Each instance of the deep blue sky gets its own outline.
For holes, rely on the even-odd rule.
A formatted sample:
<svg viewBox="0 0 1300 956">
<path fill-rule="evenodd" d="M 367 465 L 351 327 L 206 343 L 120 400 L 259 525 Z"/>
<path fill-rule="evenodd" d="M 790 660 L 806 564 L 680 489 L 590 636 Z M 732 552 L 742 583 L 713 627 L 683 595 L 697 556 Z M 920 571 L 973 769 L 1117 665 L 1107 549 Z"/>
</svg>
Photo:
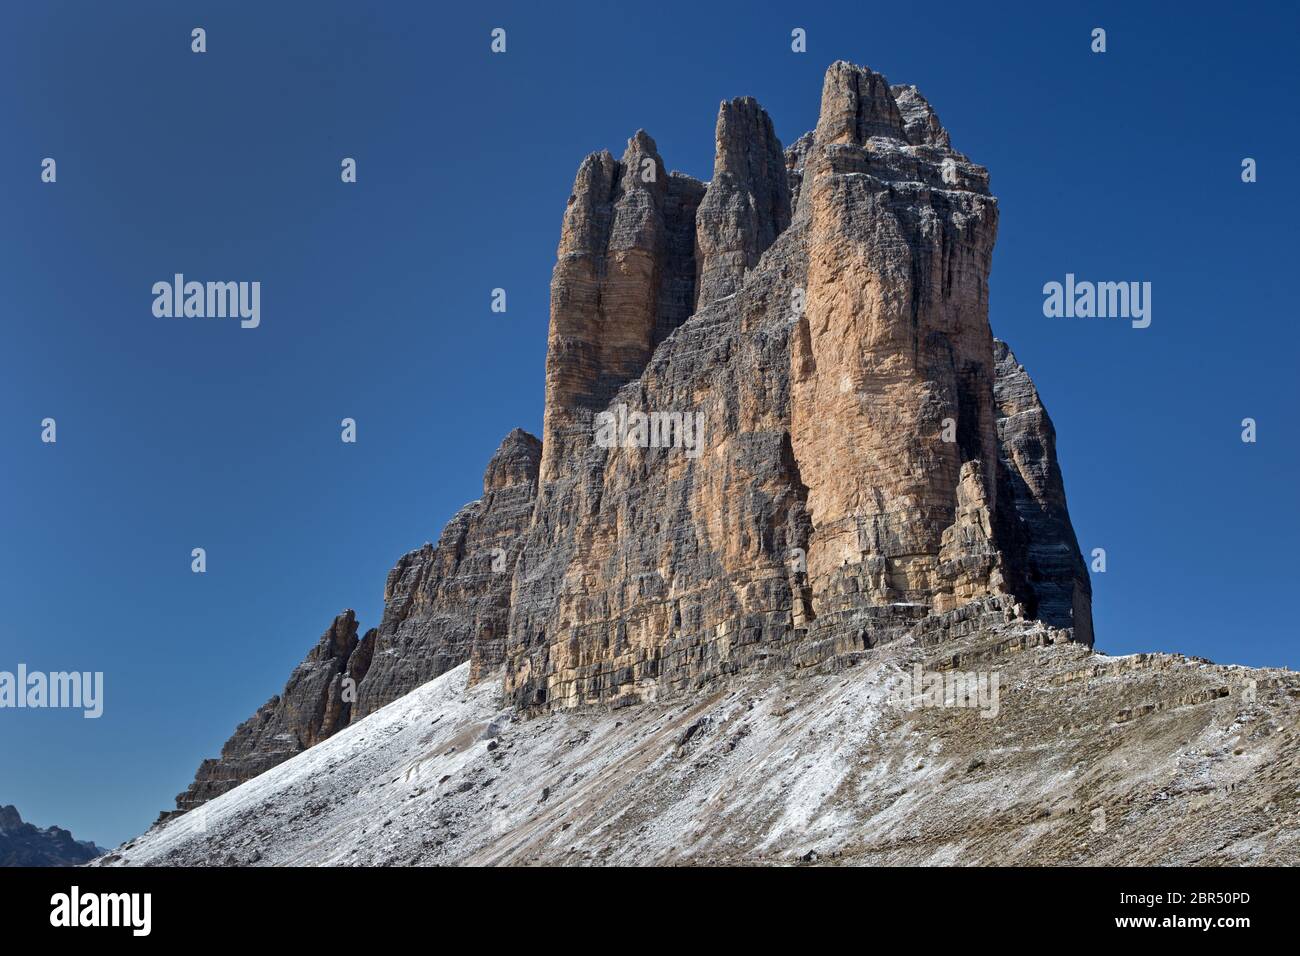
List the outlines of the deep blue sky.
<svg viewBox="0 0 1300 956">
<path fill-rule="evenodd" d="M 512 426 L 540 433 L 549 277 L 567 193 L 581 157 L 647 128 L 669 167 L 710 178 L 716 110 L 721 98 L 756 95 L 786 144 L 815 124 L 823 69 L 843 57 L 921 86 L 963 152 L 989 168 L 1002 215 L 992 278 L 992 326 L 1029 368 L 1057 425 L 1070 507 L 1083 549 L 1107 548 L 1109 572 L 1094 577 L 1097 647 L 1110 653 L 1165 649 L 1247 664 L 1300 666 L 1291 611 L 1297 519 L 1296 373 L 1296 16 L 1286 4 L 1247 5 L 1023 4 L 986 12 L 972 4 L 685 4 L 481 5 L 466 15 L 435 4 L 44 2 L 0 12 L 0 450 L 0 669 L 106 671 L 106 714 L 97 722 L 63 711 L 0 711 L 0 803 L 15 803 L 27 818 L 111 845 L 144 829 L 244 717 L 275 692 L 339 609 L 355 607 L 365 628 L 379 621 L 385 575 L 401 553 L 432 539 L 459 505 L 478 496 L 484 463 Z M 262 281 L 262 327 L 153 318 L 150 286 L 178 271 L 192 278 Z M 1153 282 L 1153 326 L 1043 317 L 1041 286 L 1064 276 Z M 339 442 L 342 417 L 359 420 L 359 444 Z M 341 157 L 358 159 L 359 183 L 339 182 Z M 508 53 L 488 53 L 492 27 L 508 29 Z M 1088 52 L 1092 27 L 1108 29 L 1108 53 Z M 39 442 L 43 417 L 58 419 L 58 445 Z M 191 27 L 208 29 L 208 53 L 190 53 Z M 1259 420 L 1259 443 L 1240 442 L 1242 417 Z M 207 548 L 208 574 L 190 573 L 191 548 Z M 507 315 L 489 311 L 491 288 L 508 289 Z M 791 28 L 808 30 L 808 53 L 789 52 Z M 1239 181 L 1244 156 L 1258 159 L 1259 183 Z M 38 181 L 45 156 L 58 160 L 58 184 Z"/>
</svg>

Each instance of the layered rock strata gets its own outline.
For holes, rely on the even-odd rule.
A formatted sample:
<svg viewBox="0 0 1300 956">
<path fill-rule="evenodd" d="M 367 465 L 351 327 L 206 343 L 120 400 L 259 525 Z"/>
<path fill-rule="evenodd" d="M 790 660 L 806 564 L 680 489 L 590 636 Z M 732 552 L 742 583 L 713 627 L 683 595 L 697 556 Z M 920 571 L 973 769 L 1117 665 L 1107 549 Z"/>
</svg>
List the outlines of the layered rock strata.
<svg viewBox="0 0 1300 956">
<path fill-rule="evenodd" d="M 551 321 L 548 339 L 542 473 L 548 480 L 558 476 L 563 462 L 591 440 L 593 413 L 604 409 L 617 390 L 641 373 L 657 345 L 690 315 L 695 297 L 694 222 L 705 187 L 692 177 L 666 171 L 652 138 L 640 130 L 629 141 L 620 161 L 607 152 L 591 154 L 580 166 L 564 218 L 551 287 Z"/>
<path fill-rule="evenodd" d="M 582 368 L 590 381 L 625 381 L 603 407 L 703 415 L 703 448 L 601 446 L 588 429 L 564 436 L 562 453 L 545 453 L 535 515 L 517 572 L 506 659 L 505 689 L 526 709 L 632 702 L 695 687 L 756 663 L 800 665 L 895 638 L 919 618 L 994 596 L 1029 619 L 1039 616 L 1091 643 L 1087 583 L 1060 490 L 1048 422 L 1009 367 L 997 400 L 999 368 L 988 320 L 988 279 L 998 214 L 986 171 L 955 150 L 932 108 L 914 87 L 895 87 L 868 69 L 837 62 L 826 74 L 818 126 L 776 161 L 771 122 L 752 99 L 723 103 L 717 126 L 715 174 L 696 210 L 696 312 L 658 347 L 634 377 Z M 559 266 L 552 294 L 552 335 L 575 324 Z M 591 207 L 591 178 L 579 172 L 569 210 Z M 551 352 L 547 380 L 566 378 L 565 353 Z M 576 243 L 566 216 L 560 256 Z"/>
</svg>

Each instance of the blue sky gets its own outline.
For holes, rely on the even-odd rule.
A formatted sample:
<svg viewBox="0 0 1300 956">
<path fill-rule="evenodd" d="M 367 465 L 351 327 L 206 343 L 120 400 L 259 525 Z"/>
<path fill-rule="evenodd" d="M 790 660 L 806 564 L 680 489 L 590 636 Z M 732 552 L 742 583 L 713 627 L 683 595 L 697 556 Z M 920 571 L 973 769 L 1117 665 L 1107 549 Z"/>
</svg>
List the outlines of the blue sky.
<svg viewBox="0 0 1300 956">
<path fill-rule="evenodd" d="M 386 571 L 478 493 L 485 461 L 512 426 L 540 433 L 549 281 L 564 203 L 581 157 L 647 128 L 669 167 L 709 178 L 717 103 L 740 94 L 759 98 L 786 144 L 814 125 L 824 67 L 839 57 L 868 65 L 927 94 L 961 151 L 989 168 L 1002 219 L 993 269 L 991 323 L 1033 375 L 1057 426 L 1071 512 L 1083 549 L 1106 548 L 1108 573 L 1094 576 L 1097 647 L 1110 653 L 1160 649 L 1255 665 L 1300 666 L 1291 611 L 1297 518 L 1295 259 L 1295 15 L 1288 4 L 1178 5 L 1174 16 L 1130 4 L 851 4 L 477 5 L 466 14 L 433 4 L 8 3 L 0 14 L 0 303 L 0 669 L 105 671 L 105 716 L 89 721 L 72 711 L 0 711 L 0 798 L 36 822 L 112 845 L 144 829 L 240 722 L 274 692 L 339 610 L 354 606 L 365 628 L 378 623 Z M 179 272 L 200 280 L 260 280 L 262 327 L 154 318 L 150 286 Z M 1153 325 L 1043 317 L 1041 286 L 1065 277 L 1152 282 Z M 339 442 L 341 418 L 358 420 L 358 444 Z M 489 53 L 489 30 L 507 29 L 507 54 Z M 357 158 L 358 183 L 340 183 L 342 157 Z M 208 573 L 190 573 L 191 548 L 207 549 Z M 208 53 L 190 53 L 192 27 L 207 29 Z M 41 444 L 40 421 L 58 420 L 58 444 Z M 1241 158 L 1257 159 L 1259 182 L 1241 183 Z M 40 183 L 42 158 L 57 159 L 58 183 Z M 489 311 L 492 288 L 508 290 L 507 314 Z M 1094 26 L 1107 29 L 1107 53 L 1088 51 Z M 790 52 L 792 28 L 807 29 L 808 53 Z M 1259 442 L 1239 440 L 1245 416 L 1258 419 Z"/>
</svg>

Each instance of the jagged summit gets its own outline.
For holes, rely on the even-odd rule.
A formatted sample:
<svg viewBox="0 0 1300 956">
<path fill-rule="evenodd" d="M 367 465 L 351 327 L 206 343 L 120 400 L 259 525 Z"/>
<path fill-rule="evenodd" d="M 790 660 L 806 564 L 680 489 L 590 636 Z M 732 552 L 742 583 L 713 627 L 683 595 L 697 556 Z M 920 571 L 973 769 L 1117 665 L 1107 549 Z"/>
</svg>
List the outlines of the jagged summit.
<svg viewBox="0 0 1300 956">
<path fill-rule="evenodd" d="M 888 81 L 882 75 L 866 68 L 840 60 L 828 67 L 824 80 L 820 113 L 815 135 L 817 143 L 824 147 L 839 143 L 862 145 L 872 136 L 905 139 L 903 120 Z"/>
<path fill-rule="evenodd" d="M 714 173 L 708 184 L 666 169 L 652 136 L 638 129 L 619 158 L 604 150 L 581 160 L 563 216 L 551 288 L 542 440 L 517 430 L 508 435 L 484 472 L 483 497 L 458 511 L 437 541 L 404 555 L 387 578 L 383 621 L 359 642 L 350 616 L 294 684 L 263 719 L 279 740 L 290 726 L 300 749 L 467 661 L 470 684 L 490 679 L 521 714 L 689 696 L 757 667 L 795 673 L 908 639 L 932 647 L 982 630 L 1007 629 L 1091 646 L 1090 586 L 1066 508 L 1052 425 L 1025 371 L 990 331 L 988 278 L 999 217 L 986 170 L 954 150 L 934 110 L 915 87 L 895 85 L 868 68 L 837 61 L 826 72 L 817 127 L 784 148 L 766 111 L 750 96 L 723 101 L 716 120 Z M 246 734 L 229 761 L 253 770 L 293 750 Z M 225 750 L 199 797 L 246 774 L 229 768 Z M 356 696 L 346 709 L 332 702 L 334 682 L 355 677 Z M 597 440 L 609 421 L 620 422 L 618 442 Z"/>
<path fill-rule="evenodd" d="M 639 700 L 699 685 L 758 661 L 799 660 L 891 640 L 924 616 L 997 595 L 1012 613 L 1034 618 L 1041 593 L 1086 612 L 1089 590 L 1065 512 L 1063 497 L 1039 496 L 1042 519 L 1016 507 L 1016 491 L 1033 485 L 1013 474 L 1024 457 L 1003 453 L 994 393 L 997 370 L 988 318 L 988 277 L 998 218 L 986 171 L 955 151 L 923 97 L 865 68 L 837 62 L 827 72 L 817 128 L 783 153 L 761 106 L 749 99 L 722 103 L 714 172 L 695 214 L 695 312 L 656 348 L 610 366 L 578 359 L 574 338 L 652 341 L 649 316 L 662 276 L 683 272 L 647 230 L 634 274 L 617 255 L 590 250 L 591 272 L 579 282 L 563 257 L 553 279 L 548 383 L 582 379 L 606 386 L 591 402 L 548 388 L 546 443 L 536 514 L 523 555 L 507 653 L 506 689 L 527 709 Z M 591 443 L 591 418 L 604 407 L 692 409 L 703 414 L 710 452 L 695 460 L 653 449 L 608 451 Z M 1051 619 L 1090 644 L 1088 616 Z M 1067 558 L 1053 567 L 1029 558 L 1060 548 Z M 567 216 L 560 249 L 571 249 L 576 234 Z M 629 283 L 639 289 L 629 309 L 607 287 L 625 295 Z M 569 209 L 585 208 L 581 173 Z M 595 311 L 573 307 L 582 293 L 601 304 Z"/>
<path fill-rule="evenodd" d="M 791 203 L 783 151 L 768 115 L 752 97 L 745 97 L 722 102 L 717 120 L 714 174 L 698 210 L 695 233 L 696 281 L 696 306 L 735 293 L 745 274 L 790 223 Z"/>
<path fill-rule="evenodd" d="M 541 441 L 521 428 L 515 428 L 505 437 L 490 461 L 484 473 L 483 486 L 485 495 L 510 486 L 535 483 L 540 465 Z"/>
<path fill-rule="evenodd" d="M 898 85 L 890 88 L 903 121 L 903 132 L 906 139 L 912 145 L 926 144 L 946 149 L 950 148 L 949 134 L 943 127 L 938 117 L 927 100 L 914 85 Z"/>
</svg>

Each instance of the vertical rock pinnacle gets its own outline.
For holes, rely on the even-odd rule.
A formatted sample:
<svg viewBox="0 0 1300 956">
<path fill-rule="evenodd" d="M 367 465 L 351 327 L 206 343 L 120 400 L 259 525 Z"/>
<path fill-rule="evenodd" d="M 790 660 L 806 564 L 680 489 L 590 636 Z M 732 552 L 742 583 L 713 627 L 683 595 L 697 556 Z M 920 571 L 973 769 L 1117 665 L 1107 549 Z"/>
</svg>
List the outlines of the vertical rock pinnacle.
<svg viewBox="0 0 1300 956">
<path fill-rule="evenodd" d="M 714 174 L 699 208 L 696 222 L 697 308 L 737 291 L 744 274 L 790 223 L 790 192 L 782 147 L 775 134 L 770 117 L 753 98 L 745 97 L 722 102 L 717 120 Z"/>
</svg>

